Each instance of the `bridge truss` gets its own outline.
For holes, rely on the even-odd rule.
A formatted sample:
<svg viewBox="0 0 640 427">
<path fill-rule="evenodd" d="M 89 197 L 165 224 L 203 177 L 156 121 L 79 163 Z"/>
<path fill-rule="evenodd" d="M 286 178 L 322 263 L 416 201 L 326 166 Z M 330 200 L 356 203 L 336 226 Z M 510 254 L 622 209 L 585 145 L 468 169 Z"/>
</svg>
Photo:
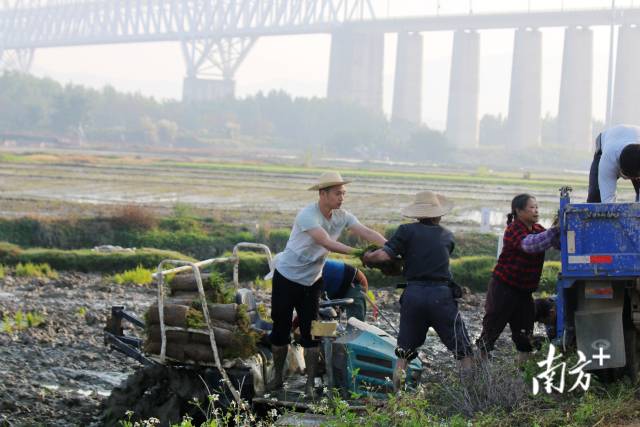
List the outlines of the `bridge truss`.
<svg viewBox="0 0 640 427">
<path fill-rule="evenodd" d="M 3 0 L 0 4 L 0 67 L 28 70 L 33 59 L 33 53 L 35 48 L 104 44 L 168 41 L 180 41 L 187 68 L 187 77 L 210 76 L 230 80 L 259 36 L 268 35 L 326 32 L 342 24 L 375 19 L 373 0 L 105 0 L 89 1 Z"/>
</svg>

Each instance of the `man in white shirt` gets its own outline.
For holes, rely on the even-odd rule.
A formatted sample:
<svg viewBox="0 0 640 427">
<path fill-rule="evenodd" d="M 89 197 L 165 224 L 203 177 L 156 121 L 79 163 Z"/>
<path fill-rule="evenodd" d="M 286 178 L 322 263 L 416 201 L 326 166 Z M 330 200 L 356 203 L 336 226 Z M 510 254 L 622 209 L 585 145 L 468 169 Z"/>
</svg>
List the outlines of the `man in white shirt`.
<svg viewBox="0 0 640 427">
<path fill-rule="evenodd" d="M 275 377 L 274 382 L 269 385 L 271 389 L 280 387 L 283 382 L 283 370 L 289 344 L 293 310 L 295 308 L 298 316 L 301 335 L 301 344 L 305 351 L 305 362 L 307 373 L 306 393 L 312 397 L 314 381 L 317 371 L 319 356 L 318 342 L 311 339 L 311 323 L 318 318 L 319 301 L 322 285 L 322 271 L 328 252 L 334 252 L 344 254 L 351 254 L 356 249 L 336 241 L 344 229 L 366 240 L 381 245 L 387 241 L 381 234 L 361 224 L 354 215 L 341 208 L 346 193 L 345 186 L 350 181 L 344 181 L 338 172 L 327 172 L 320 177 L 317 184 L 308 189 L 318 191 L 319 197 L 318 201 L 303 208 L 296 217 L 285 249 L 276 259 L 272 285 L 272 298 L 271 315 L 273 322 L 273 329 L 270 336 L 274 359 Z"/>
<path fill-rule="evenodd" d="M 594 158 L 591 166 L 589 180 L 588 203 L 612 203 L 616 201 L 616 190 L 618 178 L 628 179 L 632 181 L 636 194 L 635 202 L 639 202 L 640 182 L 640 127 L 629 125 L 618 125 L 604 131 L 597 137 Z"/>
</svg>

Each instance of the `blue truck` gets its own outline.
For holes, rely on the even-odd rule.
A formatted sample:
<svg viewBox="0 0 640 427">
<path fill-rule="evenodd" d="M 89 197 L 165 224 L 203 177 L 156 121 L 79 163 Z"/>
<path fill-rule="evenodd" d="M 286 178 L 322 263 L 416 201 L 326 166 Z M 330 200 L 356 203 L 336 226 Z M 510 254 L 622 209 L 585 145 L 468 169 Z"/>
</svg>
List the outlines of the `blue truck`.
<svg viewBox="0 0 640 427">
<path fill-rule="evenodd" d="M 574 346 L 593 362 L 587 368 L 605 375 L 627 374 L 634 381 L 638 380 L 640 363 L 640 285 L 640 203 L 571 203 L 569 186 L 561 190 L 559 217 L 559 223 L 561 231 L 561 271 L 557 284 L 557 297 L 556 301 L 558 341 L 565 348 Z"/>
</svg>

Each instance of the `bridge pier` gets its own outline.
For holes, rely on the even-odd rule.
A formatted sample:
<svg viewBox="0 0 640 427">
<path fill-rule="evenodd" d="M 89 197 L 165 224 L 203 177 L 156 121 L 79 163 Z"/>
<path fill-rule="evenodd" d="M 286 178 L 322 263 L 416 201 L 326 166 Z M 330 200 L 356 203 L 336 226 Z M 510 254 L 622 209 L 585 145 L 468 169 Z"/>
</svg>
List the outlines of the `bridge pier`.
<svg viewBox="0 0 640 427">
<path fill-rule="evenodd" d="M 479 93 L 480 37 L 478 31 L 458 30 L 454 34 L 451 69 L 450 74 L 449 92 L 446 131 L 446 136 L 453 145 L 469 147 L 478 147 L 478 117 Z"/>
<path fill-rule="evenodd" d="M 190 102 L 203 102 L 228 98 L 233 98 L 235 94 L 235 83 L 234 76 L 256 41 L 256 37 L 240 37 L 236 38 L 211 39 L 183 41 L 181 45 L 187 71 L 187 76 L 183 81 L 183 101 Z"/>
<path fill-rule="evenodd" d="M 348 30 L 341 30 L 332 33 L 329 75 L 327 98 L 337 100 L 356 103 L 372 111 L 382 112 L 383 79 L 384 33 L 367 33 Z"/>
<path fill-rule="evenodd" d="M 591 29 L 571 27 L 565 30 L 565 34 L 557 124 L 558 132 L 558 142 L 564 146 L 584 150 L 592 146 L 592 92 L 593 70 L 593 33 Z"/>
<path fill-rule="evenodd" d="M 235 80 L 229 79 L 203 79 L 192 76 L 183 79 L 183 92 L 182 99 L 186 102 L 204 102 L 213 100 L 217 100 L 229 98 L 233 98 L 235 94 Z"/>
<path fill-rule="evenodd" d="M 629 124 L 640 125 L 640 85 L 638 79 L 640 72 L 640 60 L 637 49 L 640 44 L 640 27 L 622 26 L 619 29 L 616 64 L 614 94 L 612 108 L 612 125 L 619 124 Z"/>
<path fill-rule="evenodd" d="M 520 28 L 515 31 L 514 47 L 510 91 L 509 108 L 507 125 L 508 129 L 508 144 L 514 148 L 521 148 L 532 145 L 540 145 L 541 127 L 541 86 L 542 64 L 542 35 L 538 29 Z"/>
<path fill-rule="evenodd" d="M 417 124 L 421 123 L 422 86 L 423 54 L 423 36 L 419 33 L 398 33 L 398 39 L 394 85 L 392 115 L 392 121 L 405 121 Z"/>
</svg>

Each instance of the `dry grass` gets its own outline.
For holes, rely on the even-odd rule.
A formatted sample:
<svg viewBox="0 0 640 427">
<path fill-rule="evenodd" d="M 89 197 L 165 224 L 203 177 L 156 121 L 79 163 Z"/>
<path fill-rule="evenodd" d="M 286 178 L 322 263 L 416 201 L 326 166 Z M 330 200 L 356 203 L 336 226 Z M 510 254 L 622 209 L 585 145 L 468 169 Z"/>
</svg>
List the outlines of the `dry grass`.
<svg viewBox="0 0 640 427">
<path fill-rule="evenodd" d="M 513 364 L 489 362 L 478 357 L 475 361 L 473 371 L 467 375 L 463 375 L 458 371 L 457 380 L 442 382 L 438 387 L 446 403 L 446 415 L 462 414 L 468 417 L 498 409 L 509 412 L 517 407 L 527 395 L 528 391 L 523 375 L 515 368 Z"/>
<path fill-rule="evenodd" d="M 157 226 L 158 220 L 153 211 L 139 205 L 133 204 L 127 204 L 117 208 L 113 216 L 114 222 L 119 226 L 131 230 L 149 230 Z"/>
</svg>

